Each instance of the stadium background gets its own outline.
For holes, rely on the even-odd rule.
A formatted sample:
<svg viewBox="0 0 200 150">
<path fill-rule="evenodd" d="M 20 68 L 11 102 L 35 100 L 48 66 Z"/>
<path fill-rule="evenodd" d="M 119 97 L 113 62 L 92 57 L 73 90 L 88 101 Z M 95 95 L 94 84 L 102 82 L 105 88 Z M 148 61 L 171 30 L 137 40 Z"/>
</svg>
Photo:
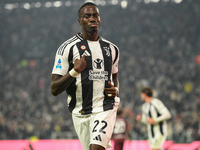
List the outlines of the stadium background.
<svg viewBox="0 0 200 150">
<path fill-rule="evenodd" d="M 147 138 L 145 127 L 135 121 L 135 115 L 140 112 L 140 106 L 142 103 L 139 91 L 142 86 L 147 85 L 154 88 L 158 98 L 164 102 L 172 114 L 172 118 L 169 122 L 169 135 L 168 140 L 174 140 L 175 142 L 188 143 L 196 140 L 200 140 L 200 33 L 200 0 L 194 0 L 110 0 L 106 1 L 102 0 L 95 0 L 95 3 L 99 5 L 102 20 L 100 34 L 102 36 L 116 44 L 120 49 L 120 59 L 119 72 L 121 105 L 125 109 L 127 121 L 132 125 L 131 136 L 132 140 L 142 140 Z M 29 139 L 34 137 L 41 139 L 76 139 L 77 137 L 72 124 L 71 115 L 67 109 L 66 92 L 54 98 L 50 91 L 51 71 L 53 66 L 55 53 L 60 44 L 78 32 L 80 32 L 80 27 L 77 21 L 78 18 L 77 11 L 79 7 L 84 1 L 72 0 L 74 1 L 52 1 L 40 0 L 40 2 L 33 0 L 0 0 L 0 7 L 0 78 L 0 139 Z"/>
</svg>

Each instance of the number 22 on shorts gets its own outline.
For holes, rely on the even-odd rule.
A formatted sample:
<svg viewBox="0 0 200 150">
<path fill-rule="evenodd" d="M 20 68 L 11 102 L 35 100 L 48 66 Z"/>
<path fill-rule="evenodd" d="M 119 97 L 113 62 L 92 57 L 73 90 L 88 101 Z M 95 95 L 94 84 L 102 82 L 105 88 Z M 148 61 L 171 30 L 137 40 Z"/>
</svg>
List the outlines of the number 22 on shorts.
<svg viewBox="0 0 200 150">
<path fill-rule="evenodd" d="M 93 132 L 98 132 L 102 133 L 106 134 L 106 131 L 103 130 L 107 127 L 107 122 L 103 120 L 103 122 L 102 120 L 100 125 L 99 123 L 101 122 L 98 120 L 96 120 L 94 121 L 95 125 L 92 131 Z M 100 131 L 97 131 L 97 126 L 100 126 L 101 125 L 103 126 L 98 130 Z"/>
</svg>

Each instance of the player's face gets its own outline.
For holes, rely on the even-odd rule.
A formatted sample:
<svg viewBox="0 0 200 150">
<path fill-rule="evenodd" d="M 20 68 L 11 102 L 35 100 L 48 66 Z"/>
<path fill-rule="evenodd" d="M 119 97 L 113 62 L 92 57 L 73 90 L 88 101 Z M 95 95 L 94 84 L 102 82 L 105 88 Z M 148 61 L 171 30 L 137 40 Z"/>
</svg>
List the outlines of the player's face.
<svg viewBox="0 0 200 150">
<path fill-rule="evenodd" d="M 80 15 L 78 20 L 80 25 L 82 26 L 82 31 L 88 32 L 91 33 L 97 32 L 100 26 L 101 21 L 100 16 L 99 9 L 97 7 L 90 5 L 92 6 L 88 5 L 90 6 L 86 6 L 81 9 L 81 15 Z"/>
<path fill-rule="evenodd" d="M 141 98 L 144 102 L 146 98 L 146 93 L 141 93 Z"/>
</svg>

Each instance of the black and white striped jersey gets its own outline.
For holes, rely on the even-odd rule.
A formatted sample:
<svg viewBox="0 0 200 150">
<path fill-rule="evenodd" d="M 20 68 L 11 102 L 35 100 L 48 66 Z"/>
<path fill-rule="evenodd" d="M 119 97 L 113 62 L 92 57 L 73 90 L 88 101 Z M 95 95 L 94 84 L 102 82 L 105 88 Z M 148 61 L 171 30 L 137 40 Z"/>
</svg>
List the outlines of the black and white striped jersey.
<svg viewBox="0 0 200 150">
<path fill-rule="evenodd" d="M 141 121 L 146 124 L 147 124 L 148 135 L 150 139 L 156 137 L 161 136 L 159 135 L 167 136 L 167 120 L 171 118 L 171 115 L 169 111 L 165 105 L 159 99 L 155 98 L 153 98 L 150 103 L 145 102 L 142 107 L 142 119 Z M 147 121 L 148 118 L 153 118 L 156 123 L 154 125 L 150 125 Z"/>
<path fill-rule="evenodd" d="M 81 72 L 71 84 L 69 88 L 66 91 L 68 95 L 68 107 L 70 111 L 75 114 L 89 114 L 108 110 L 113 109 L 113 107 L 115 100 L 106 96 L 103 89 L 109 87 L 108 82 L 110 80 L 112 84 L 112 74 L 118 73 L 119 50 L 117 46 L 108 41 L 101 37 L 100 37 L 98 41 L 90 41 L 85 39 L 81 37 L 80 33 L 73 37 L 62 44 L 58 49 L 55 57 L 55 61 L 52 73 L 53 74 L 66 75 L 74 66 L 74 60 L 79 59 L 84 55 L 86 55 L 85 59 L 87 64 L 85 70 Z"/>
</svg>

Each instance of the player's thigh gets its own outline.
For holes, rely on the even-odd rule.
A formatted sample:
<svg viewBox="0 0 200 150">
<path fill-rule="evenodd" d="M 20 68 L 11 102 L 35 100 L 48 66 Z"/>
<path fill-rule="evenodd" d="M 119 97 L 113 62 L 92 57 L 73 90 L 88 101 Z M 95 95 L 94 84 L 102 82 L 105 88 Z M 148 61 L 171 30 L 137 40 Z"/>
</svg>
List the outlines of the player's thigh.
<svg viewBox="0 0 200 150">
<path fill-rule="evenodd" d="M 113 147 L 112 146 L 110 142 L 110 141 L 112 134 L 116 119 L 116 116 L 117 108 L 114 108 L 114 109 L 106 111 L 96 114 L 95 114 L 91 120 L 91 133 L 90 131 L 91 136 L 90 140 L 90 144 L 94 144 L 102 146 L 105 148 L 109 147 Z"/>
<path fill-rule="evenodd" d="M 88 116 L 83 117 L 81 116 L 72 115 L 73 122 L 75 130 L 82 145 L 84 149 L 85 150 L 89 150 L 90 136 L 91 135 L 87 133 L 90 133 L 89 122 L 90 124 L 90 116 L 86 117 Z"/>
</svg>

